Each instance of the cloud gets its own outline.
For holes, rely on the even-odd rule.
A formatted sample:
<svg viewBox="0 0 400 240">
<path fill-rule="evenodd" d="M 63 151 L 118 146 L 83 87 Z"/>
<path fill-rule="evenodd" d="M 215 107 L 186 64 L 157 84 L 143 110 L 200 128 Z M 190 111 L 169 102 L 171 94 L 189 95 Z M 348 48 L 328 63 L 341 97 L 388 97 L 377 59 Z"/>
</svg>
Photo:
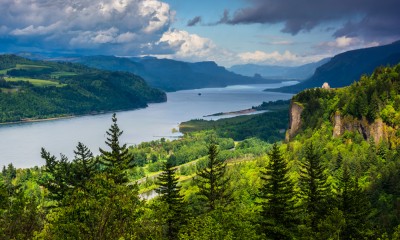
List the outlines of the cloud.
<svg viewBox="0 0 400 240">
<path fill-rule="evenodd" d="M 268 45 L 286 46 L 290 45 L 294 45 L 295 43 L 293 41 L 287 40 L 275 40 L 277 41 L 273 41 L 263 42 L 263 44 Z"/>
<path fill-rule="evenodd" d="M 309 31 L 320 25 L 341 21 L 346 23 L 337 28 L 334 37 L 347 36 L 355 37 L 356 36 L 371 40 L 384 38 L 389 41 L 400 37 L 400 30 L 399 26 L 400 20 L 400 16 L 399 12 L 400 6 L 400 1 L 396 0 L 387 0 L 383 1 L 369 0 L 328 0 L 320 1 L 298 0 L 249 0 L 250 6 L 236 10 L 231 17 L 228 11 L 225 10 L 223 15 L 217 23 L 233 24 L 251 24 L 255 23 L 264 24 L 272 24 L 283 23 L 284 25 L 281 31 L 295 35 L 302 31 L 305 32 Z"/>
<path fill-rule="evenodd" d="M 192 27 L 190 26 L 194 26 L 201 22 L 202 20 L 201 16 L 197 16 L 192 19 L 188 21 L 187 26 Z"/>
<path fill-rule="evenodd" d="M 78 1 L 74 0 L 2 0 L 0 11 L 0 44 L 10 44 L 9 39 L 13 39 L 14 44 L 22 47 L 35 46 L 44 50 L 70 49 L 79 51 L 86 48 L 95 50 L 100 53 L 120 54 L 113 51 L 126 51 L 132 54 L 141 52 L 140 46 L 147 43 L 153 43 L 159 40 L 163 33 L 168 30 L 175 17 L 175 12 L 171 10 L 168 4 L 158 0 L 106 0 L 100 1 L 82 0 Z M 121 48 L 115 48 L 116 44 Z"/>
<path fill-rule="evenodd" d="M 276 62 L 288 61 L 292 61 L 296 59 L 296 55 L 293 54 L 288 51 L 286 51 L 282 54 L 281 55 L 278 51 L 270 52 L 272 53 L 268 53 L 261 51 L 255 51 L 253 52 L 245 52 L 238 55 L 244 62 L 264 62 L 268 60 Z"/>
<path fill-rule="evenodd" d="M 174 54 L 173 55 L 169 54 L 164 55 L 164 57 L 175 58 L 183 60 L 201 61 L 205 59 L 209 59 L 216 52 L 217 48 L 215 44 L 209 39 L 201 37 L 195 34 L 191 34 L 185 31 L 173 29 L 164 33 L 160 39 L 156 44 L 156 46 L 173 50 Z"/>
<path fill-rule="evenodd" d="M 325 52 L 330 54 L 335 55 L 342 52 L 350 50 L 363 48 L 372 47 L 380 45 L 378 42 L 372 41 L 365 41 L 359 38 L 355 37 L 353 37 L 341 36 L 332 41 L 330 41 L 322 42 L 313 47 L 319 52 Z"/>
<path fill-rule="evenodd" d="M 322 59 L 331 56 L 329 55 L 320 55 L 300 56 L 291 52 L 287 50 L 282 53 L 277 51 L 269 52 L 260 51 L 248 52 L 240 53 L 237 55 L 240 60 L 239 63 L 253 63 L 271 65 L 298 65 L 318 61 Z"/>
<path fill-rule="evenodd" d="M 282 65 L 299 65 L 320 60 L 331 55 L 322 55 L 300 56 L 293 53 L 287 50 L 282 53 L 277 51 L 269 52 L 259 51 L 238 53 L 216 46 L 212 40 L 181 30 L 174 29 L 166 32 L 163 35 L 160 39 L 152 48 L 157 50 L 151 55 L 161 58 L 169 58 L 192 62 L 197 61 L 215 61 L 225 66 L 230 66 L 236 64 L 250 63 Z M 165 54 L 156 54 L 163 50 Z"/>
</svg>

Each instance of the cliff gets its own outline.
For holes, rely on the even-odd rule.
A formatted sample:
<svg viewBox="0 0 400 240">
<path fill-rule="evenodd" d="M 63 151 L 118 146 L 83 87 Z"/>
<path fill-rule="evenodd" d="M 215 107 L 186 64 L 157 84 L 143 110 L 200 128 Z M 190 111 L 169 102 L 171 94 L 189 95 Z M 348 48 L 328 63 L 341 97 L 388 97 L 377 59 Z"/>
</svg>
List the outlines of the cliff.
<svg viewBox="0 0 400 240">
<path fill-rule="evenodd" d="M 333 132 L 333 137 L 339 137 L 343 135 L 346 131 L 353 132 L 357 132 L 361 134 L 365 140 L 373 139 L 376 144 L 383 140 L 387 141 L 391 140 L 392 143 L 395 138 L 395 129 L 394 129 L 383 122 L 380 118 L 375 120 L 373 123 L 369 123 L 365 118 L 361 120 L 354 118 L 350 116 L 342 116 L 338 110 L 332 118 Z M 289 125 L 289 129 L 287 130 L 285 140 L 290 141 L 298 132 L 302 126 L 302 122 L 301 115 L 304 109 L 303 105 L 300 103 L 292 101 L 289 111 L 290 120 Z"/>
<path fill-rule="evenodd" d="M 376 119 L 373 123 L 369 123 L 366 119 L 359 120 L 349 116 L 344 116 L 346 117 L 341 116 L 340 112 L 336 112 L 333 118 L 333 137 L 338 137 L 342 135 L 345 131 L 349 131 L 353 132 L 356 131 L 362 135 L 365 140 L 373 139 L 376 144 L 383 140 L 387 141 L 391 138 L 394 133 L 394 129 L 391 127 L 386 125 L 380 118 Z"/>
<path fill-rule="evenodd" d="M 301 127 L 301 114 L 303 111 L 304 107 L 299 103 L 292 101 L 290 106 L 289 113 L 289 120 L 290 120 L 289 124 L 289 128 L 286 134 L 285 140 L 288 141 L 295 136 L 298 131 Z"/>
</svg>

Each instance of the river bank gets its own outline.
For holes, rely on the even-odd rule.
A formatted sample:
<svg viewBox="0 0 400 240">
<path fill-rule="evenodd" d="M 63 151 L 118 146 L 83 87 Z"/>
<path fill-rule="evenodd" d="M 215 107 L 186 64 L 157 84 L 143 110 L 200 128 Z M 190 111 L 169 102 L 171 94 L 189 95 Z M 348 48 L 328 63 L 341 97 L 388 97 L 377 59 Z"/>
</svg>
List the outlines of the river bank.
<svg viewBox="0 0 400 240">
<path fill-rule="evenodd" d="M 220 116 L 239 115 L 244 115 L 257 112 L 258 110 L 251 108 L 249 109 L 245 109 L 237 111 L 224 112 L 214 113 L 216 114 L 206 115 L 202 117 L 209 117 Z"/>
</svg>

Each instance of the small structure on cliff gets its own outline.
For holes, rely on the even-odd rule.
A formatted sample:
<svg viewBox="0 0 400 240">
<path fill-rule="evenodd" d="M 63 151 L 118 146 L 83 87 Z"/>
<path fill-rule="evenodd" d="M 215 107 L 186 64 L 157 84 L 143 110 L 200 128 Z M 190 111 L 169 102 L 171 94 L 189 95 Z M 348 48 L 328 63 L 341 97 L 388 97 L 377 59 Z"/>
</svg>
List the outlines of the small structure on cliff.
<svg viewBox="0 0 400 240">
<path fill-rule="evenodd" d="M 323 89 L 325 89 L 329 90 L 330 89 L 330 85 L 326 82 L 324 82 L 324 84 L 322 86 Z"/>
</svg>

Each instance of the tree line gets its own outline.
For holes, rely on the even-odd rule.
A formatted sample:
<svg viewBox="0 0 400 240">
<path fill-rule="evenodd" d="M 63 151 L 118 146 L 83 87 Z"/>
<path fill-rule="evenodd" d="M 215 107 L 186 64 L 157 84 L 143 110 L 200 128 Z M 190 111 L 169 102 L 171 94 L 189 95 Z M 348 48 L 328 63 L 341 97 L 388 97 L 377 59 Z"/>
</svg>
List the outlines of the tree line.
<svg viewBox="0 0 400 240">
<path fill-rule="evenodd" d="M 260 172 L 251 171 L 240 163 L 233 164 L 226 162 L 226 158 L 221 157 L 218 145 L 212 135 L 206 147 L 207 151 L 207 162 L 203 167 L 198 169 L 193 179 L 189 181 L 189 188 L 175 176 L 177 169 L 172 161 L 168 160 L 163 164 L 162 172 L 156 179 L 158 198 L 146 201 L 140 197 L 138 183 L 129 179 L 129 172 L 137 166 L 131 151 L 119 141 L 122 132 L 117 123 L 115 113 L 112 118 L 112 124 L 107 133 L 106 149 L 100 149 L 101 155 L 94 157 L 90 150 L 83 144 L 79 142 L 74 152 L 76 156 L 70 161 L 63 154 L 58 158 L 45 150 L 40 151 L 46 163 L 39 175 L 40 169 L 26 170 L 24 181 L 31 184 L 15 184 L 17 170 L 11 165 L 3 168 L 0 189 L 0 220 L 2 224 L 0 235 L 2 239 L 204 239 L 360 239 L 376 237 L 377 232 L 370 220 L 372 209 L 370 197 L 360 183 L 360 179 L 352 173 L 352 167 L 346 159 L 339 154 L 335 164 L 337 181 L 332 181 L 321 155 L 320 149 L 311 142 L 305 144 L 301 150 L 301 160 L 297 165 L 288 160 L 284 145 L 273 144 L 266 157 L 256 161 Z M 258 178 L 254 192 L 247 191 L 251 186 L 241 186 L 243 178 L 235 175 L 256 174 Z M 400 228 L 398 227 L 389 232 L 377 236 L 395 239 L 400 235 Z M 43 187 L 29 188 L 35 180 Z M 245 193 L 250 195 L 246 197 L 237 197 Z M 194 192 L 188 195 L 188 190 Z"/>
</svg>

